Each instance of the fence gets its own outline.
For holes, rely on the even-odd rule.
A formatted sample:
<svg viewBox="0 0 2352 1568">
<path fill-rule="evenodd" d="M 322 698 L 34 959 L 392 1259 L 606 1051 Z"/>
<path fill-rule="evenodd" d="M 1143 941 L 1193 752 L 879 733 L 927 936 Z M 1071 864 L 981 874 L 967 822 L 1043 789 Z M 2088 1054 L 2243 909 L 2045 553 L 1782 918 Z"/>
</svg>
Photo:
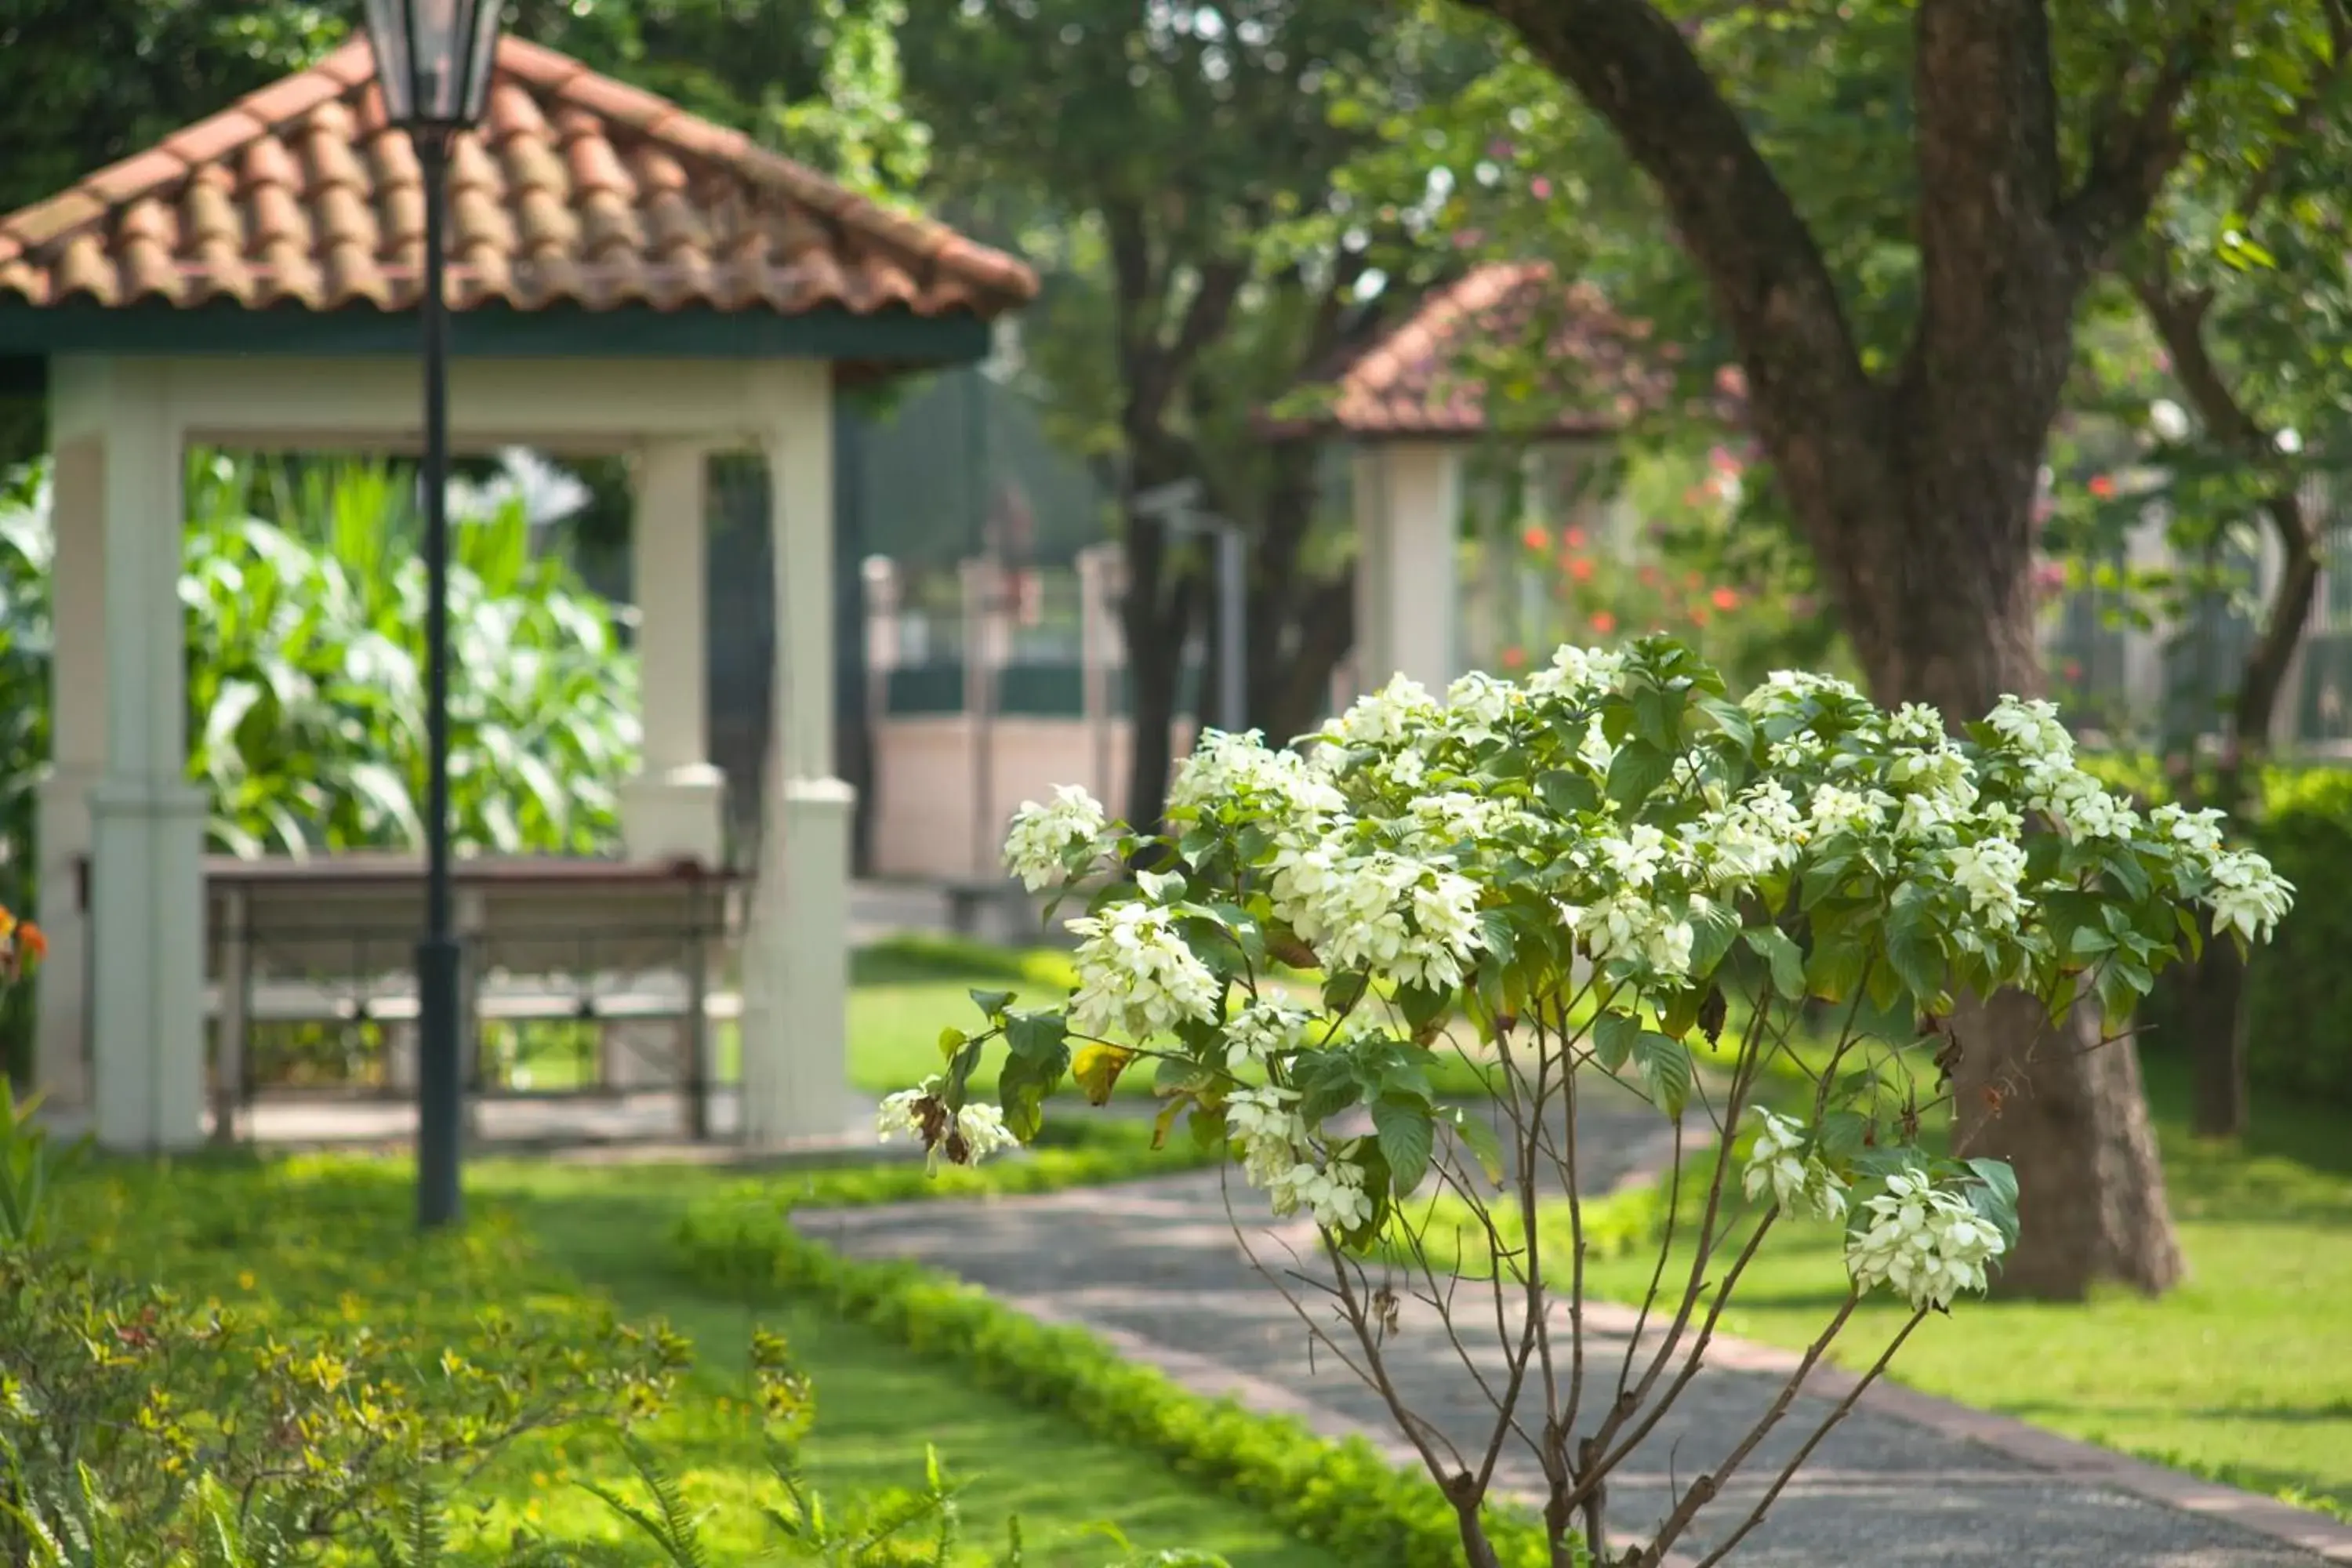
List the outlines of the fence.
<svg viewBox="0 0 2352 1568">
<path fill-rule="evenodd" d="M 2045 626 L 2045 655 L 2055 684 L 2082 724 L 2121 744 L 2168 747 L 2190 740 L 2215 744 L 2227 731 L 2227 712 L 2284 560 L 2266 532 L 2252 545 L 2232 542 L 2219 560 L 2222 584 L 2174 622 L 2150 626 L 2132 625 L 2122 593 L 2091 585 L 2061 595 Z M 2319 587 L 2268 736 L 2275 750 L 2326 753 L 2352 751 L 2352 570 L 2337 569 L 2352 548 L 2352 517 L 2315 480 L 2304 489 L 2305 506 L 2327 519 L 2322 533 L 2323 569 Z M 2107 565 L 2147 570 L 2171 564 L 2161 517 L 2150 517 Z"/>
</svg>

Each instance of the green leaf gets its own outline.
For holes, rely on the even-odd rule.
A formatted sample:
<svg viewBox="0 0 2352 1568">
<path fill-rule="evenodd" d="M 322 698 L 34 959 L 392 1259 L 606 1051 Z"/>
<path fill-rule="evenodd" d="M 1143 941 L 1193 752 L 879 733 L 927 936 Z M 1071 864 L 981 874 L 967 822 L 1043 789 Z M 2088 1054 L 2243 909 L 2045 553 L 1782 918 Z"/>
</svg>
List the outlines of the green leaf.
<svg viewBox="0 0 2352 1568">
<path fill-rule="evenodd" d="M 1370 984 L 1368 974 L 1360 972 L 1343 972 L 1328 975 L 1324 984 L 1322 993 L 1326 1009 L 1336 1014 L 1343 1014 L 1355 1007 L 1364 995 Z"/>
<path fill-rule="evenodd" d="M 1612 760 L 1605 790 L 1610 799 L 1627 807 L 1638 805 L 1671 775 L 1676 756 L 1644 739 L 1636 738 L 1620 748 Z"/>
<path fill-rule="evenodd" d="M 1062 1015 L 1040 1012 L 1009 1016 L 1005 1030 L 1008 1047 L 1014 1057 L 1042 1061 L 1056 1058 L 1067 1061 L 1066 1022 Z"/>
<path fill-rule="evenodd" d="M 999 1021 L 1002 1016 L 1015 999 L 1016 994 L 1009 991 L 987 991 L 975 988 L 969 992 L 971 1000 L 992 1023 Z"/>
<path fill-rule="evenodd" d="M 1407 1195 L 1419 1184 L 1426 1172 L 1432 1154 L 1433 1133 L 1432 1112 L 1425 1103 L 1392 1097 L 1384 1097 L 1372 1105 L 1371 1113 L 1380 1148 L 1388 1163 L 1393 1190 L 1398 1196 Z"/>
<path fill-rule="evenodd" d="M 950 1062 L 941 1098 L 950 1110 L 961 1109 L 966 1102 L 970 1075 L 977 1067 L 982 1053 L 982 1041 L 971 1040 L 961 1047 Z"/>
<path fill-rule="evenodd" d="M 970 1037 L 964 1031 L 952 1026 L 942 1029 L 939 1037 L 938 1043 L 943 1060 L 951 1061 L 958 1050 L 961 1048 Z"/>
<path fill-rule="evenodd" d="M 1601 801 L 1601 790 L 1588 775 L 1567 770 L 1550 770 L 1538 776 L 1535 784 L 1538 795 L 1551 811 L 1562 816 L 1598 810 Z"/>
<path fill-rule="evenodd" d="M 1867 948 L 1841 931 L 1833 936 L 1818 935 L 1806 966 L 1806 989 L 1811 995 L 1833 1003 L 1847 1000 L 1861 982 L 1870 957 Z"/>
<path fill-rule="evenodd" d="M 1911 994 L 1924 1005 L 1941 994 L 1946 969 L 1945 956 L 1928 924 L 1930 893 L 1916 884 L 1906 884 L 1896 889 L 1891 904 L 1885 943 L 1885 956 L 1893 971 Z"/>
<path fill-rule="evenodd" d="M 1165 904 L 1183 900 L 1189 889 L 1186 879 L 1180 872 L 1164 873 L 1139 870 L 1135 875 L 1136 885 L 1149 900 L 1156 904 Z"/>
<path fill-rule="evenodd" d="M 1738 704 L 1717 697 L 1703 695 L 1696 700 L 1695 705 L 1710 717 L 1721 731 L 1745 750 L 1752 747 L 1754 740 L 1752 718 Z"/>
<path fill-rule="evenodd" d="M 1969 1201 L 1979 1215 L 1999 1229 L 2008 1246 L 2013 1247 L 2018 1237 L 2019 1221 L 2017 1209 L 2018 1185 L 2014 1170 L 2004 1161 L 1981 1157 L 1967 1160 L 1967 1167 L 1979 1180 L 1967 1190 Z"/>
<path fill-rule="evenodd" d="M 1659 1107 L 1671 1118 L 1681 1117 L 1693 1083 L 1693 1059 L 1682 1041 L 1654 1031 L 1642 1031 L 1633 1046 L 1633 1054 L 1642 1079 Z"/>
<path fill-rule="evenodd" d="M 1745 943 L 1769 965 L 1773 993 L 1780 998 L 1793 1001 L 1802 999 L 1807 994 L 1804 955 L 1791 938 L 1777 925 L 1748 929 L 1744 934 Z"/>
<path fill-rule="evenodd" d="M 1499 1135 L 1480 1107 L 1454 1107 L 1450 1113 L 1456 1136 L 1490 1182 L 1499 1186 L 1506 1176 Z"/>
<path fill-rule="evenodd" d="M 1612 1071 L 1622 1068 L 1630 1057 L 1642 1030 L 1638 1019 L 1630 1014 L 1605 1013 L 1597 1019 L 1592 1028 L 1592 1039 L 1596 1055 L 1605 1068 Z"/>
<path fill-rule="evenodd" d="M 1869 1119 L 1854 1111 L 1842 1110 L 1830 1112 L 1823 1118 L 1818 1133 L 1821 1151 L 1825 1157 L 1835 1160 L 1851 1159 L 1865 1147 L 1871 1125 Z"/>
</svg>

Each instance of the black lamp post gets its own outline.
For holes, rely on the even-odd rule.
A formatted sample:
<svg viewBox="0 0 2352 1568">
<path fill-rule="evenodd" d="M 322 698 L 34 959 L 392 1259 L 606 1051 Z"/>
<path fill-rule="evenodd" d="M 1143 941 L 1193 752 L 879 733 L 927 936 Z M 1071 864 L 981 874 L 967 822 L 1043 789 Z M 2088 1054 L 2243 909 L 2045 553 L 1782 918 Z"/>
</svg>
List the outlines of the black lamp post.
<svg viewBox="0 0 2352 1568">
<path fill-rule="evenodd" d="M 480 120 L 488 92 L 502 0 L 366 0 L 367 25 L 388 120 L 408 132 L 420 166 L 425 198 L 425 267 L 421 304 L 425 382 L 423 493 L 428 590 L 426 621 L 428 791 L 425 817 L 427 860 L 425 929 L 416 956 L 419 1046 L 418 1218 L 425 1228 L 451 1223 L 459 1215 L 463 1094 L 459 1002 L 461 952 L 454 922 L 448 760 L 449 681 L 446 355 L 444 215 L 447 166 L 453 137 Z"/>
</svg>

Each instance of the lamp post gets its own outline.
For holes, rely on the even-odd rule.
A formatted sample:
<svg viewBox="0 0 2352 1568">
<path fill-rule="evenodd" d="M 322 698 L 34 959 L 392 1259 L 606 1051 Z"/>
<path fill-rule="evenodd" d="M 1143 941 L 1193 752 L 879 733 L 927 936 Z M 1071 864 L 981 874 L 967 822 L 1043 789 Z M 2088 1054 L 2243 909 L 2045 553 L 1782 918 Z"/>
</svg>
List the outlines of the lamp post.
<svg viewBox="0 0 2352 1568">
<path fill-rule="evenodd" d="M 419 1038 L 418 1220 L 425 1228 L 446 1225 L 459 1216 L 463 1098 L 459 998 L 462 953 L 454 923 L 448 757 L 449 679 L 446 261 L 444 233 L 446 175 L 452 141 L 482 116 L 490 80 L 502 0 L 366 0 L 367 26 L 388 121 L 408 133 L 420 166 L 425 205 L 425 266 L 420 307 L 424 361 L 423 547 L 429 579 L 425 624 L 428 759 L 425 928 L 416 953 Z"/>
</svg>

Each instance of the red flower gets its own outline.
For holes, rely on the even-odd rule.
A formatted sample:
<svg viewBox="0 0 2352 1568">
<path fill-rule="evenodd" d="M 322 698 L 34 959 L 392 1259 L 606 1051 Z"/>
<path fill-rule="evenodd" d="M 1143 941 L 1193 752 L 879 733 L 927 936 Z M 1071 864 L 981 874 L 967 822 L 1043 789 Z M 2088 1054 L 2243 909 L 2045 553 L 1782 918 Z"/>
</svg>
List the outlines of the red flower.
<svg viewBox="0 0 2352 1568">
<path fill-rule="evenodd" d="M 2101 499 L 2111 499 L 2116 493 L 2116 487 L 2112 478 L 2104 474 L 2094 477 L 2089 482 L 2088 489 L 2093 495 Z"/>
<path fill-rule="evenodd" d="M 1592 561 L 1586 557 L 1571 558 L 1568 564 L 1569 573 L 1575 581 L 1581 583 L 1591 581 L 1595 570 Z"/>
<path fill-rule="evenodd" d="M 2080 660 L 2068 660 L 2064 667 L 2064 677 L 2070 681 L 2079 681 L 2083 674 L 2083 666 Z"/>
<path fill-rule="evenodd" d="M 1551 196 L 1553 188 L 1550 181 L 1546 177 L 1538 175 L 1529 182 L 1529 194 L 1538 200 L 1548 200 Z"/>
<path fill-rule="evenodd" d="M 1737 609 L 1739 600 L 1738 593 L 1733 588 L 1728 586 L 1719 586 L 1714 590 L 1710 597 L 1712 604 L 1719 610 L 1728 612 Z"/>
<path fill-rule="evenodd" d="M 1527 662 L 1527 654 L 1521 647 L 1511 647 L 1504 649 L 1500 656 L 1500 661 L 1505 668 L 1515 670 L 1523 668 Z"/>
<path fill-rule="evenodd" d="M 1610 611 L 1602 610 L 1594 613 L 1590 619 L 1590 624 L 1596 634 L 1605 637 L 1613 632 L 1617 624 L 1615 616 Z"/>
<path fill-rule="evenodd" d="M 1581 527 L 1570 527 L 1565 532 L 1565 542 L 1571 550 L 1581 550 L 1587 547 L 1588 538 L 1586 531 Z"/>
<path fill-rule="evenodd" d="M 1660 585 L 1663 575 L 1655 565 L 1643 565 L 1639 572 L 1639 579 L 1643 585 L 1654 588 Z"/>
<path fill-rule="evenodd" d="M 1539 524 L 1530 523 L 1524 529 L 1521 536 L 1522 543 L 1528 550 L 1540 553 L 1546 552 L 1549 543 L 1549 537 L 1546 530 Z"/>
<path fill-rule="evenodd" d="M 1691 622 L 1695 626 L 1703 627 L 1708 624 L 1710 618 L 1707 611 L 1702 607 L 1692 609 L 1690 616 Z"/>
</svg>

